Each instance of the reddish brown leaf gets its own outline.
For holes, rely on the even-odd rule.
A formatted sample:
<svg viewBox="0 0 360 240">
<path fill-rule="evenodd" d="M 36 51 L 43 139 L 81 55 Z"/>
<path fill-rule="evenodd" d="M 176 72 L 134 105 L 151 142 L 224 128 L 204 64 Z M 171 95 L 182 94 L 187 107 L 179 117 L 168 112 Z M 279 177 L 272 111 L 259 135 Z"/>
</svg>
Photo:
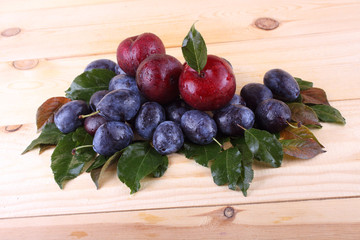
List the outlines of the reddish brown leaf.
<svg viewBox="0 0 360 240">
<path fill-rule="evenodd" d="M 296 122 L 301 123 L 304 125 L 315 125 L 319 127 L 321 127 L 321 125 L 317 116 L 317 115 L 312 108 L 309 107 L 302 103 L 290 103 L 288 105 L 291 111 L 291 119 Z"/>
<path fill-rule="evenodd" d="M 326 94 L 324 90 L 320 88 L 315 88 L 314 87 L 304 90 L 301 91 L 302 102 L 304 103 L 317 104 L 329 105 Z"/>
<path fill-rule="evenodd" d="M 37 130 L 40 130 L 46 123 L 53 122 L 54 115 L 57 110 L 63 105 L 68 102 L 71 101 L 69 98 L 61 97 L 52 97 L 45 101 L 38 109 L 36 115 L 36 120 Z"/>
<path fill-rule="evenodd" d="M 283 150 L 284 154 L 298 158 L 303 159 L 310 159 L 321 153 L 325 152 L 321 147 L 315 140 L 311 139 L 288 139 L 284 140 L 280 140 L 281 143 L 283 147 Z"/>
<path fill-rule="evenodd" d="M 324 146 L 320 144 L 320 143 L 315 136 L 306 126 L 302 125 L 302 126 L 296 128 L 289 126 L 280 132 L 280 140 L 297 139 L 305 140 L 308 139 L 312 139 L 318 143 L 321 147 L 325 147 Z"/>
<path fill-rule="evenodd" d="M 326 152 L 322 150 L 323 146 L 319 142 L 311 131 L 303 125 L 299 127 L 293 127 L 289 126 L 280 132 L 280 141 L 282 145 L 284 153 L 290 156 L 303 159 L 309 159 L 314 157 L 320 153 Z"/>
</svg>

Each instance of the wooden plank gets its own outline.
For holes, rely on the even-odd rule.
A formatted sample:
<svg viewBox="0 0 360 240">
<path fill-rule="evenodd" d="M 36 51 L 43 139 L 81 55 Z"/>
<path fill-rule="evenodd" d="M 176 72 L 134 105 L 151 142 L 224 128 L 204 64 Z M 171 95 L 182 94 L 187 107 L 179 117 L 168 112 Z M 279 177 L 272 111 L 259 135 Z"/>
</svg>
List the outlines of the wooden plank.
<svg viewBox="0 0 360 240">
<path fill-rule="evenodd" d="M 273 68 L 281 68 L 294 75 L 314 82 L 315 86 L 325 89 L 330 100 L 356 99 L 360 97 L 357 78 L 360 74 L 360 68 L 356 67 L 360 64 L 360 31 L 349 32 L 343 33 L 327 33 L 315 35 L 307 35 L 284 38 L 277 38 L 213 44 L 208 45 L 208 53 L 218 55 L 231 61 L 237 80 L 237 93 L 239 93 L 242 86 L 251 82 L 261 82 L 265 72 Z M 5 113 L 0 120 L 0 125 L 27 123 L 33 122 L 37 107 L 48 98 L 54 96 L 63 96 L 65 91 L 76 76 L 81 73 L 89 62 L 99 58 L 108 58 L 116 61 L 115 53 L 110 54 L 59 59 L 40 59 L 34 68 L 26 70 L 15 69 L 12 62 L 0 62 L 1 79 L 0 84 L 0 102 L 10 102 L 14 104 L 0 104 L 0 110 Z M 184 62 L 180 47 L 166 49 L 167 53 L 174 56 Z M 30 67 L 35 64 L 29 61 Z M 28 67 L 24 62 L 23 67 Z"/>
<path fill-rule="evenodd" d="M 275 203 L 237 205 L 194 208 L 167 209 L 157 210 L 114 212 L 87 214 L 7 219 L 0 220 L 0 232 L 2 240 L 23 239 L 120 239 L 235 239 L 314 239 L 318 240 L 325 239 L 357 239 L 360 235 L 360 197 L 351 199 L 340 199 Z"/>
<path fill-rule="evenodd" d="M 145 32 L 153 32 L 160 36 L 167 47 L 180 46 L 183 39 L 192 23 L 199 19 L 197 26 L 204 36 L 208 43 L 243 41 L 288 37 L 331 32 L 335 33 L 359 31 L 359 13 L 360 5 L 358 1 L 351 0 L 340 2 L 335 0 L 324 2 L 320 1 L 282 2 L 275 4 L 269 1 L 261 0 L 256 2 L 231 0 L 219 1 L 144 1 L 135 1 L 108 2 L 103 4 L 72 6 L 61 8 L 35 9 L 27 11 L 0 13 L 0 31 L 17 26 L 23 31 L 16 36 L 8 38 L 4 37 L 0 38 L 0 47 L 2 51 L 0 61 L 9 61 L 33 58 L 53 58 L 96 54 L 113 53 L 121 40 L 127 37 Z M 253 21 L 260 17 L 272 17 L 280 21 L 280 27 L 272 31 L 264 31 L 253 27 Z"/>
<path fill-rule="evenodd" d="M 359 117 L 360 109 L 360 100 L 346 101 L 330 102 L 342 112 L 347 121 L 347 125 L 343 127 L 335 124 L 324 124 L 323 129 L 314 131 L 319 140 L 326 148 L 327 152 L 309 160 L 284 160 L 282 167 L 276 169 L 268 168 L 261 164 L 254 164 L 255 178 L 248 193 L 248 197 L 243 197 L 241 193 L 229 190 L 226 186 L 218 187 L 213 183 L 209 169 L 201 166 L 190 160 L 185 159 L 182 155 L 174 154 L 170 156 L 170 165 L 168 170 L 162 178 L 158 179 L 148 178 L 142 181 L 142 189 L 137 193 L 130 196 L 128 188 L 117 179 L 115 167 L 108 171 L 104 185 L 100 190 L 96 190 L 88 174 L 84 174 L 68 183 L 63 191 L 59 190 L 53 179 L 50 167 L 50 150 L 39 156 L 36 151 L 21 156 L 20 154 L 35 136 L 35 124 L 24 125 L 16 131 L 8 131 L 2 126 L 0 133 L 0 154 L 2 158 L 0 165 L 0 218 L 81 213 L 147 209 L 202 206 L 267 202 L 306 199 L 318 199 L 339 197 L 360 196 L 360 151 L 358 145 L 360 141 L 360 121 Z"/>
<path fill-rule="evenodd" d="M 69 0 L 54 0 L 50 1 L 44 0 L 35 0 L 31 1 L 25 0 L 13 0 L 15 1 L 0 0 L 0 6 L 1 4 L 0 13 L 11 13 L 24 11 L 45 9 L 54 8 L 66 8 L 87 5 L 96 5 L 110 3 L 115 2 L 119 2 L 122 0 L 79 0 L 75 1 Z"/>
</svg>

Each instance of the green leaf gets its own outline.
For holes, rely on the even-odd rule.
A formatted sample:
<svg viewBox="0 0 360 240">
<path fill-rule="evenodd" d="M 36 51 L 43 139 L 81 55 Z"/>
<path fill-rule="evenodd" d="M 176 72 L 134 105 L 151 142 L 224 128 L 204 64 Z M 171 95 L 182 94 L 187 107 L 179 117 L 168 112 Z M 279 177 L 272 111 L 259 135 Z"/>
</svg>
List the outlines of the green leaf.
<svg viewBox="0 0 360 240">
<path fill-rule="evenodd" d="M 80 100 L 89 101 L 93 93 L 102 90 L 108 90 L 110 80 L 115 76 L 115 73 L 112 71 L 104 69 L 92 69 L 94 70 L 84 72 L 75 78 L 68 89 L 65 91 L 67 97 L 73 100 Z"/>
<path fill-rule="evenodd" d="M 49 123 L 47 124 L 46 124 L 42 130 L 42 131 L 38 138 L 32 141 L 28 147 L 24 150 L 22 154 L 23 154 L 31 150 L 42 146 L 43 147 L 46 145 L 55 145 L 66 135 L 62 133 L 61 133 L 54 123 Z"/>
<path fill-rule="evenodd" d="M 247 194 L 247 191 L 249 188 L 254 176 L 254 172 L 252 168 L 253 158 L 253 154 L 248 147 L 243 136 L 239 138 L 233 139 L 232 138 L 231 143 L 239 149 L 241 153 L 242 157 L 241 162 L 242 162 L 241 175 L 237 183 L 238 186 L 243 193 L 243 194 L 246 198 Z"/>
<path fill-rule="evenodd" d="M 322 148 L 319 143 L 318 143 L 313 139 L 284 139 L 280 141 L 283 147 L 284 154 L 298 158 L 305 159 L 310 159 L 321 153 L 325 152 Z"/>
<path fill-rule="evenodd" d="M 185 154 L 186 158 L 190 159 L 194 159 L 197 163 L 203 166 L 208 167 L 208 161 L 213 160 L 216 155 L 221 151 L 221 147 L 215 142 L 211 142 L 210 144 L 204 145 L 200 145 L 193 143 L 189 142 L 185 142 L 181 151 Z"/>
<path fill-rule="evenodd" d="M 154 178 L 158 178 L 163 176 L 166 171 L 168 167 L 168 163 L 169 163 L 167 156 L 165 156 L 163 163 L 159 165 L 157 169 L 153 172 L 152 171 L 152 175 Z"/>
<path fill-rule="evenodd" d="M 315 106 L 310 106 L 315 112 L 320 120 L 320 121 L 327 122 L 337 123 L 341 124 L 345 124 L 346 123 L 345 119 L 337 109 L 331 106 L 325 105 L 313 105 Z"/>
<path fill-rule="evenodd" d="M 83 127 L 80 127 L 74 132 L 69 133 L 62 138 L 58 143 L 51 157 L 51 168 L 53 172 L 55 181 L 59 186 L 62 190 L 64 181 L 72 179 L 80 175 L 86 163 L 90 161 L 94 158 L 96 154 L 92 148 L 84 148 L 77 150 L 73 156 L 72 151 L 73 149 L 80 146 L 92 144 L 92 137 L 85 131 Z"/>
<path fill-rule="evenodd" d="M 72 141 L 75 143 L 76 147 L 88 145 L 86 146 L 92 146 L 93 141 L 93 137 L 89 134 L 88 134 L 84 128 L 85 127 L 78 127 L 72 136 Z M 96 154 L 92 147 L 87 147 L 85 148 L 77 149 L 74 156 L 80 161 L 83 162 L 88 162 L 94 159 L 94 158 Z"/>
<path fill-rule="evenodd" d="M 109 157 L 100 157 L 98 160 L 98 162 L 103 162 L 105 158 L 105 160 L 106 160 L 103 165 L 100 166 L 92 169 L 90 174 L 93 181 L 97 189 L 99 189 L 101 185 L 103 177 L 105 172 L 108 168 L 110 166 L 119 159 L 122 153 L 122 151 L 118 151 L 111 156 Z M 95 160 L 94 164 L 96 162 Z"/>
<path fill-rule="evenodd" d="M 40 147 L 39 151 L 39 155 L 43 153 L 44 152 L 49 149 L 57 147 L 56 146 L 56 144 L 48 144 L 50 145 L 46 144 L 40 144 L 39 149 Z"/>
<path fill-rule="evenodd" d="M 207 48 L 204 40 L 200 33 L 195 29 L 195 24 L 193 24 L 188 34 L 184 39 L 182 45 L 182 52 L 185 59 L 188 65 L 195 70 L 200 74 L 200 71 L 205 67 L 207 60 Z"/>
<path fill-rule="evenodd" d="M 241 175 L 241 154 L 238 148 L 230 148 L 223 151 L 215 156 L 215 160 L 213 162 L 211 166 L 211 171 L 213 179 L 216 184 L 220 186 L 228 183 L 229 189 L 235 190 L 237 185 L 238 180 Z"/>
<path fill-rule="evenodd" d="M 117 169 L 118 178 L 124 183 L 131 189 L 131 194 L 137 192 L 140 188 L 140 180 L 146 176 L 156 171 L 159 166 L 164 163 L 166 156 L 161 155 L 147 142 L 138 142 L 130 145 L 124 149 L 123 153 L 118 162 Z"/>
<path fill-rule="evenodd" d="M 269 163 L 273 167 L 280 167 L 282 162 L 283 156 L 282 146 L 278 139 L 277 139 L 275 135 L 269 133 L 269 132 L 252 128 L 245 131 L 245 141 L 248 147 L 253 154 L 256 159 L 263 162 Z"/>
<path fill-rule="evenodd" d="M 309 88 L 313 87 L 313 83 L 308 81 L 303 80 L 300 78 L 294 77 L 298 84 L 299 84 L 300 90 L 305 90 Z"/>
<path fill-rule="evenodd" d="M 89 167 L 86 171 L 87 173 L 88 171 L 88 173 L 97 168 L 99 168 L 103 166 L 105 164 L 109 157 L 104 156 L 102 155 L 98 155 L 95 159 L 95 160 Z"/>
<path fill-rule="evenodd" d="M 293 121 L 302 123 L 304 125 L 311 126 L 315 126 L 319 128 L 321 128 L 322 127 L 316 114 L 313 109 L 306 105 L 302 103 L 289 103 L 288 105 L 291 111 L 291 118 Z"/>
</svg>

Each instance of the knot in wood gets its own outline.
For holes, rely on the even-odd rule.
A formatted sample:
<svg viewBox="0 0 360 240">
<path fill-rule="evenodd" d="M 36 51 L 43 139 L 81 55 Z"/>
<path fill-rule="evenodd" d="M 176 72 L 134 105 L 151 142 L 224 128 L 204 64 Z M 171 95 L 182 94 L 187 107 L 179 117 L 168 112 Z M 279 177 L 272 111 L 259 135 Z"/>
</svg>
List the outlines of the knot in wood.
<svg viewBox="0 0 360 240">
<path fill-rule="evenodd" d="M 234 208 L 230 207 L 226 207 L 224 210 L 224 216 L 228 218 L 232 218 L 233 217 L 235 212 Z"/>
<path fill-rule="evenodd" d="M 255 22 L 255 26 L 260 29 L 265 30 L 271 30 L 275 29 L 279 26 L 279 22 L 276 20 L 272 18 L 269 18 L 265 17 L 263 18 L 258 18 Z"/>
<path fill-rule="evenodd" d="M 21 31 L 21 29 L 16 27 L 14 28 L 10 28 L 6 29 L 1 32 L 1 36 L 6 37 L 11 37 L 16 35 L 20 33 Z"/>
<path fill-rule="evenodd" d="M 28 70 L 34 68 L 38 65 L 39 61 L 40 60 L 34 59 L 29 59 L 27 60 L 18 60 L 13 62 L 13 67 L 19 70 Z"/>
<path fill-rule="evenodd" d="M 5 131 L 10 132 L 14 132 L 18 130 L 22 127 L 22 124 L 18 125 L 14 125 L 8 126 L 5 127 Z"/>
</svg>

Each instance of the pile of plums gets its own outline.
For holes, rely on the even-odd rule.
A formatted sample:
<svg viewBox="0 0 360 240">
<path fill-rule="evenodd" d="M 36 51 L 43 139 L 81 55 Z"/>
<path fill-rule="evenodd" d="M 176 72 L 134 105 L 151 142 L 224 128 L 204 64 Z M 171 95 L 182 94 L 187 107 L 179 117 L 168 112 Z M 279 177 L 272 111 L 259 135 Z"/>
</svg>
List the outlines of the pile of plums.
<svg viewBox="0 0 360 240">
<path fill-rule="evenodd" d="M 200 72 L 193 69 L 186 63 L 182 64 L 179 60 L 165 53 L 165 48 L 161 40 L 155 34 L 146 33 L 128 38 L 121 42 L 117 50 L 117 63 L 106 59 L 100 59 L 92 62 L 86 67 L 85 71 L 99 68 L 114 71 L 117 75 L 110 81 L 108 89 L 95 92 L 88 103 L 81 100 L 74 100 L 65 104 L 55 113 L 54 122 L 61 132 L 68 133 L 83 125 L 89 134 L 94 135 L 93 142 L 93 147 L 96 152 L 102 155 L 109 156 L 124 148 L 136 139 L 142 139 L 151 141 L 153 146 L 160 154 L 165 155 L 176 152 L 182 147 L 185 139 L 197 144 L 205 145 L 211 143 L 218 134 L 229 136 L 242 136 L 245 129 L 256 127 L 274 133 L 278 132 L 287 126 L 291 116 L 290 108 L 283 102 L 291 102 L 298 98 L 300 91 L 298 84 L 290 74 L 280 69 L 274 69 L 267 72 L 264 77 L 264 84 L 256 83 L 250 83 L 242 87 L 240 94 L 235 94 L 236 83 L 231 64 L 225 59 L 209 54 L 204 68 Z"/>
</svg>

